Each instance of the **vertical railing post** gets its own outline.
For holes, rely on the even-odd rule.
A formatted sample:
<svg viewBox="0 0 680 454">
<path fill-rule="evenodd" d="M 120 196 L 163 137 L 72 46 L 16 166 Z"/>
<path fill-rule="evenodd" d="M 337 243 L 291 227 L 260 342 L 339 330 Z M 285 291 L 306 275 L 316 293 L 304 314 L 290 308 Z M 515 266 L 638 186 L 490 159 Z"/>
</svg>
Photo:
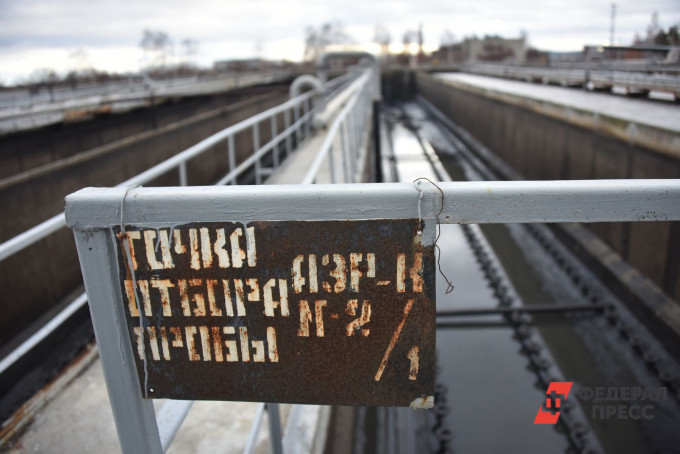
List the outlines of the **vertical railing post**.
<svg viewBox="0 0 680 454">
<path fill-rule="evenodd" d="M 110 402 L 118 434 L 121 450 L 125 454 L 141 453 L 162 454 L 162 448 L 152 400 L 143 398 L 135 364 L 135 359 L 132 349 L 121 295 L 116 257 L 116 239 L 111 229 L 89 230 L 85 232 L 74 229 L 74 233 L 96 338 Z M 103 255 L 108 260 L 102 260 Z"/>
<path fill-rule="evenodd" d="M 253 125 L 253 154 L 257 154 L 260 148 L 259 126 L 258 122 Z M 258 157 L 255 162 L 255 174 L 256 184 L 261 184 L 261 163 Z"/>
<path fill-rule="evenodd" d="M 306 130 L 306 134 L 308 138 L 311 135 L 312 131 L 312 120 L 313 116 L 311 112 L 312 108 L 311 102 L 311 98 L 307 97 L 304 102 L 305 108 L 305 114 L 307 118 L 305 122 Z"/>
<path fill-rule="evenodd" d="M 286 156 L 290 155 L 292 150 L 291 137 L 291 132 L 287 130 L 291 126 L 290 113 L 290 109 L 286 109 L 284 112 L 284 129 L 286 132 L 286 136 L 285 140 L 286 144 Z"/>
<path fill-rule="evenodd" d="M 364 122 L 362 108 L 363 106 L 360 104 L 355 112 L 356 121 L 355 122 L 355 126 L 356 130 L 355 139 L 356 144 L 352 154 L 352 160 L 354 167 L 355 171 L 353 177 L 356 178 L 356 174 L 359 169 L 359 165 L 358 158 L 360 154 L 360 150 L 362 145 L 363 133 L 363 128 Z"/>
<path fill-rule="evenodd" d="M 301 126 L 298 122 L 300 117 L 299 110 L 299 104 L 295 104 L 293 108 L 295 126 L 296 148 L 299 148 L 301 140 Z"/>
<path fill-rule="evenodd" d="M 349 165 L 350 173 L 348 182 L 353 184 L 355 177 L 355 162 L 354 158 L 356 150 L 357 145 L 356 144 L 356 124 L 354 112 L 350 112 L 345 119 L 346 123 L 348 124 L 349 140 Z"/>
<path fill-rule="evenodd" d="M 267 404 L 261 402 L 256 412 L 247 441 L 246 446 L 243 452 L 245 454 L 254 454 L 256 444 L 261 425 L 261 421 L 265 410 L 266 410 Z"/>
<path fill-rule="evenodd" d="M 277 114 L 273 114 L 271 118 L 271 141 L 275 140 L 278 134 L 277 129 Z M 273 164 L 274 168 L 278 167 L 279 163 L 279 159 L 278 152 L 279 146 L 278 144 L 273 147 L 272 154 Z"/>
<path fill-rule="evenodd" d="M 228 148 L 229 170 L 230 172 L 234 170 L 236 166 L 235 150 L 234 139 L 234 134 L 230 134 L 228 137 Z M 233 178 L 230 183 L 233 185 L 237 184 L 237 178 Z"/>
<path fill-rule="evenodd" d="M 179 165 L 179 185 L 182 186 L 187 186 L 188 182 L 187 177 L 187 172 L 186 161 L 182 161 Z"/>
<path fill-rule="evenodd" d="M 335 168 L 334 161 L 334 155 L 333 151 L 335 145 L 331 144 L 328 155 L 329 162 L 330 180 L 332 184 L 335 184 L 336 182 Z"/>
<path fill-rule="evenodd" d="M 350 167 L 348 135 L 347 127 L 347 123 L 346 118 L 342 123 L 340 134 L 341 138 L 341 146 L 343 167 L 344 177 L 344 182 L 346 183 L 350 182 L 350 174 L 351 172 Z"/>
<path fill-rule="evenodd" d="M 272 403 L 267 403 L 268 418 L 269 424 L 271 448 L 272 454 L 283 454 L 281 422 L 280 418 L 279 405 Z"/>
</svg>

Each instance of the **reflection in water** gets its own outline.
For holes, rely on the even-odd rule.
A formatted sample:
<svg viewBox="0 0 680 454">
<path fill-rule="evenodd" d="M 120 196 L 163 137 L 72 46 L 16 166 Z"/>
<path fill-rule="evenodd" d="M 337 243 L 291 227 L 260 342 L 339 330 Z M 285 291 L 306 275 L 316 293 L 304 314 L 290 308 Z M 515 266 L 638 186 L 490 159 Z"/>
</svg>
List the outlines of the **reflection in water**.
<svg viewBox="0 0 680 454">
<path fill-rule="evenodd" d="M 471 453 L 480 452 L 564 452 L 568 445 L 566 438 L 551 426 L 532 425 L 545 391 L 534 386 L 535 376 L 527 367 L 527 359 L 519 353 L 519 345 L 512 337 L 512 328 L 502 324 L 478 324 L 467 318 L 455 328 L 437 329 L 437 343 L 439 367 L 438 381 L 446 384 L 449 390 L 448 399 L 451 410 L 448 422 L 454 435 L 453 452 Z M 446 284 L 438 278 L 437 299 L 437 310 L 448 310 L 458 307 L 475 308 L 496 306 L 496 301 L 484 279 L 459 225 L 443 225 L 439 243 L 442 250 L 442 267 L 452 275 L 455 289 L 450 295 L 445 294 Z M 485 317 L 484 321 L 501 320 Z"/>
</svg>

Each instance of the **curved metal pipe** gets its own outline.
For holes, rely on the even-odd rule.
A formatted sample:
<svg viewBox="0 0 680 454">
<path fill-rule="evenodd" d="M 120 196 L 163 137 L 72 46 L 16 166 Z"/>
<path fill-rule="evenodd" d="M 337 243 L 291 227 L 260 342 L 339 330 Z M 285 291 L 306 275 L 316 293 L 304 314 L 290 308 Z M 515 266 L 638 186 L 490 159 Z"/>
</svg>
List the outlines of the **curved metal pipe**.
<svg viewBox="0 0 680 454">
<path fill-rule="evenodd" d="M 332 58 L 360 58 L 359 62 L 367 60 L 373 65 L 377 67 L 379 63 L 375 55 L 365 51 L 334 51 L 330 52 L 325 52 L 317 58 L 317 71 L 319 79 L 323 82 L 325 82 L 327 78 L 327 72 L 330 66 L 328 61 Z"/>
<path fill-rule="evenodd" d="M 372 97 L 374 101 L 380 100 L 381 96 L 380 83 L 381 85 L 380 64 L 378 58 L 374 55 L 365 51 L 335 51 L 331 52 L 326 52 L 320 55 L 317 59 L 317 76 L 324 84 L 327 79 L 327 73 L 330 68 L 329 61 L 332 58 L 358 58 L 360 65 L 365 65 L 372 66 L 375 72 L 375 77 Z"/>
<path fill-rule="evenodd" d="M 305 74 L 298 77 L 293 81 L 289 89 L 289 94 L 291 99 L 296 97 L 300 95 L 306 89 L 310 89 L 316 92 L 316 94 L 322 94 L 324 87 L 324 83 L 318 78 L 314 76 Z"/>
</svg>

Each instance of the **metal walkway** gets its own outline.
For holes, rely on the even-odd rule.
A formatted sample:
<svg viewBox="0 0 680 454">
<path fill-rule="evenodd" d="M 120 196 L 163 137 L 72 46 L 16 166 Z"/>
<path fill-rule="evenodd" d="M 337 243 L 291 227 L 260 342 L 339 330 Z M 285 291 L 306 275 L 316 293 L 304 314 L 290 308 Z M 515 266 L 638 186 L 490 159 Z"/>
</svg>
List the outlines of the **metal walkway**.
<svg viewBox="0 0 680 454">
<path fill-rule="evenodd" d="M 299 183 L 303 179 L 332 182 L 340 172 L 340 177 L 353 179 L 363 174 L 369 138 L 364 133 L 366 118 L 370 115 L 376 76 L 375 68 L 356 67 L 344 76 L 338 77 L 307 93 L 293 97 L 290 101 L 219 132 L 168 160 L 122 183 L 122 187 L 132 187 L 149 182 L 168 172 L 179 172 L 180 183 L 187 186 L 187 163 L 218 145 L 227 145 L 229 171 L 216 184 L 236 184 L 249 173 L 257 184 L 276 178 L 289 178 Z M 33 428 L 19 446 L 34 446 L 46 438 L 54 441 L 51 448 L 58 452 L 118 451 L 118 442 L 106 436 L 112 435 L 111 412 L 104 390 L 96 349 L 90 348 L 75 361 L 75 365 L 36 395 L 19 414 L 4 424 L 3 439 L 21 431 L 35 417 L 44 414 L 53 414 L 42 426 Z M 236 452 L 252 452 L 258 444 L 270 438 L 281 446 L 280 422 L 271 419 L 263 404 L 202 403 L 198 406 L 207 406 L 206 411 L 195 411 L 198 421 L 187 420 L 184 441 L 179 440 L 172 452 L 183 452 L 196 440 L 192 431 L 220 413 L 220 420 L 238 419 L 254 425 L 246 437 L 241 426 L 233 426 L 234 432 L 220 432 L 218 439 L 205 439 L 204 452 L 214 452 L 221 442 Z M 88 301 L 83 293 L 47 324 L 0 362 L 0 373 L 6 373 L 28 353 L 62 327 Z M 63 227 L 65 216 L 61 214 L 0 245 L 0 261 Z M 192 403 L 172 402 L 162 407 L 163 402 L 156 401 L 162 446 L 167 449 Z M 314 425 L 310 426 L 308 413 L 292 407 L 293 420 L 287 419 L 291 406 L 283 406 L 281 414 L 290 426 L 289 433 L 314 435 L 316 421 L 325 414 L 312 409 Z M 252 133 L 254 146 L 252 155 L 240 163 L 236 161 L 234 137 L 243 131 Z M 289 158 L 293 160 L 315 140 L 323 143 L 316 151 L 313 165 L 278 167 Z M 101 434 L 88 438 L 79 437 L 61 423 L 81 417 L 81 432 Z M 288 447 L 311 441 L 298 435 L 282 439 Z M 337 160 L 340 152 L 347 168 L 339 167 L 333 172 L 333 154 Z M 268 422 L 275 435 L 271 437 L 259 428 L 263 422 Z M 83 407 L 98 409 L 99 419 L 83 412 Z M 92 384 L 90 393 L 69 390 L 81 389 L 84 381 Z M 80 370 L 86 370 L 85 374 L 60 392 Z M 41 405 L 56 398 L 54 403 L 41 412 Z M 279 415 L 278 405 L 269 405 L 271 411 Z M 242 444 L 234 443 L 234 435 L 242 438 Z M 73 400 L 81 401 L 81 405 L 72 405 Z M 248 408 L 254 409 L 248 416 Z"/>
</svg>

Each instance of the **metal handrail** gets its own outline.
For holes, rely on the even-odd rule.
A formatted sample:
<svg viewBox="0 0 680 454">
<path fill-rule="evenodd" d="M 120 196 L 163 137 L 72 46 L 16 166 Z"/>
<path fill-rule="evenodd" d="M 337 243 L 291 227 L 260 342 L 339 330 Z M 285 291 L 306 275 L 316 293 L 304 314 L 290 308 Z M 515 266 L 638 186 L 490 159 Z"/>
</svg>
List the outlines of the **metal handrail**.
<svg viewBox="0 0 680 454">
<path fill-rule="evenodd" d="M 355 182 L 358 157 L 363 139 L 366 122 L 373 97 L 371 91 L 374 87 L 373 80 L 376 76 L 372 69 L 368 69 L 362 76 L 353 83 L 354 90 L 349 99 L 331 125 L 319 151 L 302 181 L 302 184 L 310 184 L 316 182 L 319 171 L 324 161 L 328 158 L 330 167 L 330 177 L 331 183 L 336 183 L 336 178 L 333 151 L 338 138 L 340 136 L 342 152 L 345 163 L 343 169 L 346 182 Z"/>
<path fill-rule="evenodd" d="M 643 72 L 619 71 L 600 67 L 586 68 L 558 68 L 475 63 L 463 65 L 463 70 L 470 73 L 514 79 L 527 80 L 538 80 L 585 85 L 589 82 L 597 84 L 624 86 L 637 89 L 667 91 L 680 94 L 680 78 L 674 75 L 664 74 L 650 74 Z"/>
<path fill-rule="evenodd" d="M 280 105 L 269 109 L 216 133 L 193 146 L 133 177 L 115 186 L 126 187 L 144 184 L 168 172 L 177 169 L 179 173 L 181 185 L 187 186 L 186 163 L 216 145 L 226 140 L 228 144 L 229 160 L 231 171 L 216 184 L 236 183 L 236 178 L 253 165 L 259 166 L 260 159 L 280 143 L 285 141 L 290 153 L 290 137 L 295 134 L 299 140 L 304 132 L 310 133 L 314 109 L 311 102 L 313 93 L 305 93 Z M 84 292 L 77 297 L 48 323 L 33 334 L 9 355 L 0 360 L 0 374 L 3 373 L 24 355 L 47 337 L 67 319 L 88 303 Z M 66 226 L 64 213 L 61 213 L 0 244 L 0 262 Z M 270 119 L 272 123 L 272 140 L 258 149 L 259 138 L 254 139 L 256 149 L 253 154 L 237 167 L 235 160 L 234 135 L 249 128 L 258 131 L 258 125 Z M 276 116 L 283 113 L 287 127 L 274 136 L 276 129 L 274 125 Z M 261 176 L 256 168 L 256 179 L 259 184 Z M 274 165 L 279 165 L 278 156 L 274 155 Z M 294 110 L 295 119 L 290 119 L 290 110 Z M 253 132 L 258 138 L 259 132 Z M 299 112 L 302 107 L 303 115 Z"/>
<path fill-rule="evenodd" d="M 91 96 L 79 96 L 73 93 L 67 98 L 59 91 L 54 91 L 45 102 L 27 106 L 3 107 L 0 99 L 0 132 L 10 132 L 42 126 L 62 121 L 69 112 L 88 111 L 94 111 L 98 109 L 119 106 L 124 110 L 155 103 L 159 99 L 170 97 L 187 96 L 216 93 L 238 88 L 279 81 L 290 77 L 290 72 L 286 71 L 278 72 L 253 74 L 224 78 L 205 80 L 196 80 L 188 82 L 184 80 L 180 83 L 143 83 L 140 89 L 123 87 L 123 91 L 95 91 Z"/>
<path fill-rule="evenodd" d="M 320 184 L 311 189 L 304 185 L 276 185 L 217 187 L 182 187 L 180 198 L 175 188 L 151 187 L 135 189 L 134 196 L 126 200 L 126 224 L 133 225 L 146 223 L 152 211 L 155 225 L 171 226 L 187 222 L 214 222 L 219 219 L 237 219 L 243 223 L 274 219 L 278 221 L 422 218 L 442 224 L 600 222 L 652 222 L 680 220 L 680 179 L 612 179 L 608 180 L 487 181 L 444 182 L 419 188 L 414 183 L 361 183 L 340 185 Z M 119 188 L 86 188 L 67 197 L 66 202 L 70 226 L 81 230 L 103 228 L 120 222 L 116 210 L 126 190 Z M 200 201 L 210 199 L 210 212 Z M 419 216 L 419 193 L 424 195 Z"/>
<path fill-rule="evenodd" d="M 258 162 L 260 158 L 278 144 L 285 140 L 288 148 L 288 141 L 292 134 L 298 134 L 303 124 L 309 125 L 312 114 L 312 102 L 314 94 L 310 92 L 303 94 L 280 105 L 269 109 L 216 133 L 193 146 L 133 177 L 117 185 L 121 187 L 136 185 L 142 185 L 176 168 L 179 169 L 181 181 L 186 179 L 186 162 L 223 141 L 228 140 L 230 172 L 216 184 L 234 184 L 238 176 L 245 170 Z M 251 128 L 268 119 L 272 119 L 281 113 L 285 115 L 285 130 L 273 137 L 271 141 L 254 151 L 253 155 L 237 167 L 235 161 L 233 136 L 241 131 Z M 5 259 L 55 232 L 65 226 L 64 214 L 60 213 L 45 221 L 0 244 L 0 262 Z M 336 88 L 345 84 L 353 78 L 349 74 L 332 80 L 326 85 Z M 296 117 L 292 124 L 287 114 L 291 109 L 295 110 Z M 302 106 L 304 111 L 300 117 L 298 110 Z M 335 89 L 332 93 L 335 95 L 340 91 Z M 277 127 L 272 125 L 273 130 Z M 365 73 L 363 77 L 368 77 Z"/>
<path fill-rule="evenodd" d="M 210 79 L 198 79 L 193 77 L 176 80 L 170 79 L 146 82 L 141 81 L 134 84 L 120 83 L 110 86 L 105 85 L 81 88 L 74 90 L 57 87 L 53 89 L 54 96 L 60 98 L 48 102 L 25 105 L 6 106 L 0 103 L 0 120 L 6 120 L 21 117 L 95 106 L 103 104 L 124 102 L 150 98 L 152 96 L 170 96 L 199 94 L 209 92 L 214 92 L 241 86 L 268 82 L 290 77 L 290 72 L 282 71 L 265 73 L 248 74 Z"/>
<path fill-rule="evenodd" d="M 190 220 L 194 222 L 214 222 L 218 212 L 220 219 L 238 219 L 244 223 L 261 220 L 326 220 L 423 218 L 428 224 L 475 223 L 563 222 L 667 221 L 680 220 L 680 180 L 573 180 L 569 181 L 512 181 L 444 182 L 419 188 L 412 183 L 328 185 L 318 185 L 311 195 L 308 187 L 295 185 L 219 188 L 185 188 L 180 198 L 175 188 L 140 188 L 127 202 L 128 224 L 149 222 L 147 214 L 154 211 L 154 225 L 174 225 Z M 105 229 L 117 224 L 120 220 L 114 208 L 119 206 L 127 192 L 121 188 L 87 188 L 67 197 L 68 224 L 78 230 Z M 272 450 L 276 453 L 281 441 L 278 406 L 268 404 Z M 259 406 L 253 422 L 245 452 L 250 453 L 260 428 L 265 406 Z M 181 414 L 168 424 L 170 428 L 179 427 Z M 210 211 L 200 201 L 211 200 Z M 166 440 L 170 431 L 164 428 L 162 440 Z M 113 324 L 103 323 L 105 329 L 114 330 Z M 423 210 L 417 201 L 424 196 Z M 111 358 L 119 359 L 119 350 Z M 348 104 L 348 113 L 355 104 Z M 120 394 L 129 397 L 131 393 Z"/>
<path fill-rule="evenodd" d="M 172 170 L 178 169 L 180 175 L 186 175 L 186 165 L 187 161 L 201 154 L 216 145 L 226 140 L 229 142 L 229 162 L 233 164 L 235 160 L 234 156 L 235 151 L 233 140 L 228 139 L 240 132 L 253 127 L 266 120 L 292 109 L 297 109 L 301 107 L 305 110 L 304 114 L 291 124 L 288 115 L 286 128 L 276 137 L 280 136 L 278 143 L 300 128 L 306 122 L 311 119 L 312 112 L 311 103 L 312 93 L 305 93 L 280 105 L 276 106 L 218 132 L 187 149 L 135 176 L 115 186 L 124 187 L 144 184 Z M 0 262 L 53 233 L 65 226 L 64 214 L 61 213 L 0 244 Z M 254 152 L 254 156 L 263 148 L 271 149 L 271 142 Z M 232 170 L 230 181 L 234 181 Z M 241 171 L 248 167 L 241 166 Z"/>
<path fill-rule="evenodd" d="M 356 75 L 354 72 L 351 71 L 330 80 L 325 83 L 325 93 L 327 97 L 331 98 L 345 88 L 351 81 L 355 79 Z"/>
<path fill-rule="evenodd" d="M 311 132 L 313 116 L 316 112 L 312 102 L 315 93 L 307 93 L 227 128 L 147 170 L 117 185 L 120 188 L 143 184 L 174 170 L 178 170 L 181 185 L 187 186 L 186 163 L 219 143 L 228 142 L 230 170 L 216 185 L 236 184 L 236 178 L 249 168 L 255 166 L 257 183 L 260 183 L 260 160 L 274 149 L 274 168 L 278 165 L 277 147 L 285 141 L 287 152 L 291 151 L 290 137 L 295 136 L 299 145 L 301 138 Z M 361 116 L 348 114 L 358 112 L 356 108 L 359 99 L 364 98 L 370 103 L 373 72 L 369 70 L 360 75 L 356 73 L 343 76 L 326 85 L 333 97 L 351 98 L 338 117 L 334 130 L 338 129 L 344 120 L 351 118 L 358 127 L 364 128 L 366 123 L 359 120 L 367 115 L 368 104 L 359 102 Z M 9 356 L 0 361 L 0 374 L 6 370 L 27 352 L 44 339 L 68 318 L 87 303 L 87 296 L 83 292 L 49 323 L 34 334 Z M 6 258 L 56 231 L 65 225 L 65 214 L 61 213 L 0 245 L 0 260 Z M 166 450 L 191 406 L 192 401 L 168 402 L 156 416 L 162 450 Z M 245 130 L 253 129 L 254 153 L 237 166 L 235 162 L 234 135 Z M 266 408 L 269 414 L 269 422 L 272 441 L 277 440 L 272 446 L 275 452 L 281 452 L 281 437 L 278 405 L 269 404 Z M 259 124 L 271 120 L 271 140 L 260 147 Z M 258 411 L 258 415 L 251 431 L 256 435 L 261 423 L 262 411 Z M 278 134 L 278 115 L 285 114 L 285 128 Z M 290 116 L 292 109 L 295 117 L 291 124 Z M 364 135 L 357 132 L 353 135 L 360 138 Z"/>
</svg>

